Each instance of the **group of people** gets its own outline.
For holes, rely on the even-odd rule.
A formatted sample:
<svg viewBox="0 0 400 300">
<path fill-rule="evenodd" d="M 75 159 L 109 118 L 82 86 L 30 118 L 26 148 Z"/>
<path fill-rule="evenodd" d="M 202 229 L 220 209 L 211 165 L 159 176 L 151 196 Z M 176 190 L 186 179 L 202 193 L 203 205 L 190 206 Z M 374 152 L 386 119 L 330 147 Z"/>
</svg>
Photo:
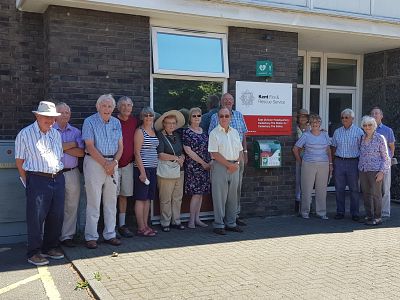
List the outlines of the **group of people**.
<svg viewBox="0 0 400 300">
<path fill-rule="evenodd" d="M 350 195 L 350 212 L 352 220 L 360 221 L 359 208 L 360 186 L 363 197 L 366 216 L 364 222 L 368 225 L 378 225 L 382 223 L 382 217 L 390 218 L 390 190 L 391 174 L 390 170 L 395 148 L 394 144 L 395 140 L 393 130 L 382 123 L 383 113 L 379 107 L 374 107 L 371 111 L 369 116 L 364 116 L 361 121 L 361 128 L 354 124 L 354 112 L 350 109 L 346 109 L 341 112 L 341 121 L 343 126 L 335 130 L 331 140 L 326 130 L 321 129 L 321 119 L 319 115 L 313 114 L 309 115 L 305 109 L 299 110 L 297 116 L 297 132 L 298 140 L 293 148 L 293 152 L 296 159 L 296 195 L 295 210 L 305 219 L 309 218 L 313 187 L 315 186 L 315 206 L 316 214 L 322 219 L 328 219 L 326 212 L 326 204 L 327 186 L 333 177 L 336 193 L 336 212 L 335 219 L 343 219 L 345 215 L 345 191 L 347 185 Z"/>
<path fill-rule="evenodd" d="M 26 189 L 28 240 L 27 259 L 33 265 L 44 265 L 49 263 L 47 258 L 60 259 L 64 257 L 59 245 L 74 247 L 81 181 L 77 160 L 83 156 L 83 169 L 87 204 L 86 209 L 85 244 L 88 249 L 95 249 L 99 238 L 98 227 L 102 203 L 104 224 L 102 235 L 105 243 L 116 246 L 122 244 L 117 235 L 128 238 L 135 234 L 126 226 L 127 199 L 133 197 L 137 227 L 136 236 L 153 237 L 159 233 L 148 224 L 151 200 L 155 200 L 158 188 L 161 230 L 168 233 L 173 227 L 179 230 L 186 229 L 181 220 L 181 207 L 183 194 L 190 196 L 190 216 L 187 227 L 192 228 L 208 226 L 199 218 L 203 197 L 211 192 L 214 212 L 213 232 L 224 236 L 227 231 L 242 232 L 241 226 L 247 225 L 239 218 L 241 188 L 244 168 L 248 161 L 246 135 L 247 129 L 242 113 L 233 109 L 234 99 L 228 92 L 220 98 L 211 95 L 208 104 L 209 112 L 203 115 L 199 107 L 190 108 L 187 122 L 182 113 L 176 110 L 167 111 L 155 120 L 155 113 L 151 107 L 142 108 L 138 119 L 132 116 L 133 102 L 129 97 L 123 96 L 116 102 L 112 95 L 106 94 L 99 97 L 96 104 L 97 112 L 84 120 L 82 132 L 70 124 L 71 110 L 67 104 L 42 101 L 34 113 L 36 121 L 19 132 L 16 139 L 15 159 L 21 180 Z M 303 109 L 298 112 L 298 140 L 292 150 L 296 159 L 296 209 L 303 218 L 309 218 L 312 192 L 314 185 L 316 198 L 316 214 L 323 219 L 327 219 L 326 208 L 327 185 L 333 175 L 335 181 L 337 210 L 336 219 L 345 218 L 345 187 L 349 187 L 351 198 L 350 214 L 353 220 L 359 221 L 359 181 L 364 198 L 367 224 L 376 225 L 382 223 L 382 216 L 390 217 L 390 168 L 394 150 L 394 135 L 392 130 L 381 122 L 383 115 L 379 108 L 374 108 L 369 116 L 363 116 L 361 124 L 363 130 L 354 124 L 354 113 L 350 108 L 341 112 L 342 126 L 335 131 L 332 140 L 321 126 L 321 118 L 317 115 L 310 115 Z M 116 106 L 118 111 L 116 118 L 112 115 Z"/>
<path fill-rule="evenodd" d="M 188 126 L 181 112 L 174 110 L 166 112 L 155 121 L 155 113 L 151 107 L 141 109 L 139 120 L 132 116 L 133 102 L 128 96 L 121 97 L 117 103 L 111 94 L 99 96 L 96 105 L 97 112 L 84 120 L 82 132 L 70 124 L 71 110 L 67 103 L 40 102 L 37 110 L 33 112 L 37 121 L 23 129 L 17 134 L 15 157 L 21 180 L 26 189 L 27 205 L 28 247 L 27 255 L 28 262 L 37 265 L 49 264 L 48 258 L 59 259 L 65 257 L 59 246 L 75 247 L 74 240 L 80 195 L 80 173 L 78 167 L 78 159 L 83 156 L 83 170 L 86 194 L 86 222 L 84 234 L 86 248 L 95 249 L 99 238 L 98 227 L 102 203 L 104 226 L 102 234 L 105 243 L 116 246 L 121 245 L 121 239 L 117 237 L 116 228 L 121 236 L 130 238 L 134 235 L 126 225 L 127 198 L 135 198 L 135 214 L 137 222 L 136 236 L 154 237 L 158 232 L 148 224 L 150 201 L 156 199 L 156 189 L 158 188 L 161 230 L 169 233 L 170 228 L 185 229 L 180 218 L 183 193 L 191 197 L 188 228 L 208 226 L 199 218 L 203 195 L 212 194 L 214 213 L 214 234 L 226 235 L 226 231 L 243 232 L 239 226 L 247 225 L 239 218 L 241 185 L 244 166 L 247 162 L 246 135 L 247 129 L 243 116 L 240 112 L 233 110 L 234 98 L 228 92 L 220 99 L 220 107 L 216 108 L 216 95 L 209 98 L 209 112 L 206 119 L 202 121 L 202 110 L 197 107 L 189 109 Z M 116 106 L 118 110 L 118 116 L 111 116 Z"/>
</svg>

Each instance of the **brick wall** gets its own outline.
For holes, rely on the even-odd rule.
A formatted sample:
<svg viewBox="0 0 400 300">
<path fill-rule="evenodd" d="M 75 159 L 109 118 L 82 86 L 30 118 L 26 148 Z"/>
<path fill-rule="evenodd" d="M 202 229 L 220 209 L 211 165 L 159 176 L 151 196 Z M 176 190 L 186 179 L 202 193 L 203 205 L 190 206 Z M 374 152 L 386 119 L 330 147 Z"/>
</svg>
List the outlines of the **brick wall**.
<svg viewBox="0 0 400 300">
<path fill-rule="evenodd" d="M 96 11 L 53 6 L 50 6 L 44 14 L 44 28 L 46 44 L 45 55 L 45 97 L 68 103 L 72 109 L 72 123 L 81 124 L 84 118 L 96 111 L 95 104 L 98 97 L 104 93 L 111 93 L 117 98 L 122 95 L 127 95 L 133 97 L 134 103 L 134 113 L 138 113 L 142 107 L 150 104 L 150 40 L 149 19 L 145 17 Z"/>
<path fill-rule="evenodd" d="M 43 99 L 43 30 L 43 19 L 41 14 L 29 13 L 25 13 L 17 11 L 15 5 L 15 0 L 2 0 L 0 3 L 0 108 L 0 140 L 14 139 L 18 131 L 27 124 L 31 122 L 34 118 L 31 112 L 37 105 L 38 101 Z"/>
<path fill-rule="evenodd" d="M 396 139 L 396 147 L 395 156 L 400 160 L 399 152 L 400 142 L 400 108 L 400 49 L 393 49 L 380 52 L 367 54 L 364 56 L 363 101 L 363 115 L 368 114 L 371 108 L 376 105 L 382 108 L 384 115 L 383 123 L 387 125 L 393 129 Z M 400 166 L 394 166 L 392 169 L 392 176 L 391 193 L 392 199 L 400 200 Z"/>
<path fill-rule="evenodd" d="M 295 141 L 294 130 L 292 136 L 273 136 L 248 138 L 249 158 L 249 165 L 246 169 L 243 184 L 243 191 L 241 200 L 243 215 L 275 215 L 293 212 L 295 189 L 295 162 L 291 150 Z M 255 71 L 256 61 L 268 59 L 274 63 L 274 75 L 270 82 L 293 84 L 293 110 L 297 106 L 296 97 L 297 68 L 298 46 L 298 37 L 296 33 L 263 30 L 246 28 L 230 27 L 228 43 L 230 68 L 229 92 L 235 95 L 235 87 L 236 81 L 265 81 L 265 77 L 256 77 Z M 277 169 L 258 170 L 253 167 L 252 152 L 252 140 L 259 139 L 276 139 L 280 141 L 282 146 L 283 166 Z"/>
</svg>

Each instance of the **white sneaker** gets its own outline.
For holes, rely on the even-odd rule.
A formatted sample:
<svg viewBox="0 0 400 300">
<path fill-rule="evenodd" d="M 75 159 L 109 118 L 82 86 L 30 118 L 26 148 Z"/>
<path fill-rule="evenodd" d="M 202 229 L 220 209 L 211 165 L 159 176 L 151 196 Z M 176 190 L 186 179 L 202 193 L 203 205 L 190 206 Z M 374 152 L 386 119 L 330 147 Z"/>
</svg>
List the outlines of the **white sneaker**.
<svg viewBox="0 0 400 300">
<path fill-rule="evenodd" d="M 302 214 L 302 218 L 307 219 L 309 219 L 309 217 L 310 219 L 309 214 Z"/>
<path fill-rule="evenodd" d="M 28 262 L 36 266 L 43 266 L 49 264 L 49 261 L 41 255 L 40 254 L 36 254 L 29 258 L 28 257 Z"/>
<path fill-rule="evenodd" d="M 328 220 L 329 218 L 325 215 L 319 217 L 323 220 Z"/>
</svg>

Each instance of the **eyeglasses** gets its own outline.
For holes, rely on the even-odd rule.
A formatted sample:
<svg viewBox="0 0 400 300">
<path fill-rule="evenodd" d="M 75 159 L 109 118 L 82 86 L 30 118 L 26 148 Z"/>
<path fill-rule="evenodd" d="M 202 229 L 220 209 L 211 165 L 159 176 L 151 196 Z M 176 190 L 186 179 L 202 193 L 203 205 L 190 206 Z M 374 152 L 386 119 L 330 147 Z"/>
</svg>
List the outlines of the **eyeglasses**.
<svg viewBox="0 0 400 300">
<path fill-rule="evenodd" d="M 219 118 L 230 118 L 230 115 L 228 114 L 224 114 L 226 115 L 219 115 Z"/>
<path fill-rule="evenodd" d="M 361 125 L 364 127 L 371 127 L 374 125 L 370 123 L 366 124 Z"/>
<path fill-rule="evenodd" d="M 168 125 L 176 125 L 176 122 L 163 122 L 163 124 Z"/>
<path fill-rule="evenodd" d="M 193 118 L 197 117 L 198 118 L 199 118 L 203 115 L 199 114 L 197 115 L 192 115 Z"/>
<path fill-rule="evenodd" d="M 154 117 L 154 115 L 152 114 L 145 114 L 142 116 L 147 117 Z"/>
<path fill-rule="evenodd" d="M 351 119 L 351 117 L 349 116 L 342 116 L 341 119 Z"/>
</svg>

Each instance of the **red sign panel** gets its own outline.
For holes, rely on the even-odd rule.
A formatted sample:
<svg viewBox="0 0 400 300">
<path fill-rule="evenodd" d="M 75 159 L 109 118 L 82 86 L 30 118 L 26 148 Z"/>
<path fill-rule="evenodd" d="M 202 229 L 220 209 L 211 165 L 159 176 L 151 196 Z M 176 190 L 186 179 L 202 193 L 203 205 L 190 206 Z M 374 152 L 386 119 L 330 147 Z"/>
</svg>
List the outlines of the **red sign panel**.
<svg viewBox="0 0 400 300">
<path fill-rule="evenodd" d="M 245 135 L 288 135 L 288 136 L 292 134 L 292 116 L 265 116 L 245 115 L 244 118 L 249 132 Z"/>
</svg>

